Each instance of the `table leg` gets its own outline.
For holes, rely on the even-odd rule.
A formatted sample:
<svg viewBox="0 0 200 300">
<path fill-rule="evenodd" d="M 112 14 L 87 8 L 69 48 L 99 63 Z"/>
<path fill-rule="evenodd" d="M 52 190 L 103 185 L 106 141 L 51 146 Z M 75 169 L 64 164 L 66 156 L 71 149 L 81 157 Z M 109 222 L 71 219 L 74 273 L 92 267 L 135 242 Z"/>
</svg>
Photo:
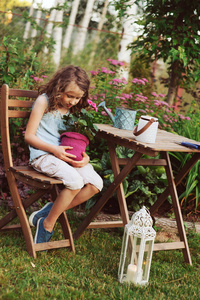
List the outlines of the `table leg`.
<svg viewBox="0 0 200 300">
<path fill-rule="evenodd" d="M 176 186 L 180 183 L 187 174 L 200 158 L 200 153 L 195 153 L 192 157 L 185 165 L 177 175 L 174 180 Z M 163 193 L 162 193 L 158 199 L 150 209 L 150 212 L 152 216 L 164 202 L 170 194 L 170 191 L 169 186 L 168 186 Z"/>
<path fill-rule="evenodd" d="M 126 201 L 124 192 L 123 185 L 121 182 L 119 186 L 117 189 L 117 196 L 120 209 L 121 217 L 123 222 L 123 226 L 125 226 L 129 221 L 129 216 Z M 109 142 L 108 143 L 109 150 L 111 162 L 113 172 L 115 179 L 120 172 L 120 170 L 116 153 L 116 148 L 114 144 Z"/>
<path fill-rule="evenodd" d="M 186 263 L 192 264 L 190 253 L 189 249 L 186 235 L 182 217 L 177 191 L 175 182 L 173 178 L 173 174 L 170 160 L 169 155 L 167 152 L 163 152 L 165 153 L 162 153 L 163 157 L 165 158 L 167 162 L 167 166 L 165 166 L 168 182 L 170 194 L 171 194 L 172 202 L 174 210 L 176 220 L 179 234 L 180 236 L 180 240 L 184 242 L 185 248 L 182 249 L 184 257 Z"/>
<path fill-rule="evenodd" d="M 142 153 L 136 152 L 135 153 L 128 163 L 127 163 L 121 171 L 116 177 L 114 181 L 108 188 L 106 191 L 98 201 L 92 208 L 90 212 L 77 229 L 75 233 L 74 234 L 74 239 L 78 239 L 79 237 L 98 213 L 113 194 L 118 188 L 127 175 L 128 175 L 135 165 L 142 155 Z"/>
</svg>

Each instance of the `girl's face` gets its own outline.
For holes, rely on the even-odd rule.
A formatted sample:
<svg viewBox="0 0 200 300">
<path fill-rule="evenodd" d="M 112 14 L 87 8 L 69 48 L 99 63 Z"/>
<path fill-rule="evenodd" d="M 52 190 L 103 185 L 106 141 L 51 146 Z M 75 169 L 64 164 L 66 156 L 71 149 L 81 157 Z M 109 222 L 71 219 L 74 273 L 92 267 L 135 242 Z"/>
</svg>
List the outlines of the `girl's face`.
<svg viewBox="0 0 200 300">
<path fill-rule="evenodd" d="M 84 93 L 78 86 L 76 83 L 72 82 L 71 82 L 65 90 L 61 99 L 61 105 L 68 110 L 73 106 L 75 106 L 80 100 L 83 97 Z"/>
</svg>

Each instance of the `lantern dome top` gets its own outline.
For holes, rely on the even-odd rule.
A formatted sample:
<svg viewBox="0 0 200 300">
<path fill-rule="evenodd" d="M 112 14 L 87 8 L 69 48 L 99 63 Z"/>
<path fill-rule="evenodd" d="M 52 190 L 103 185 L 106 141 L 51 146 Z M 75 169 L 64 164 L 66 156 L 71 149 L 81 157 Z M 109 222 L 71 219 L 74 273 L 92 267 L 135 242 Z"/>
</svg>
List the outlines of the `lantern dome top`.
<svg viewBox="0 0 200 300">
<path fill-rule="evenodd" d="M 141 209 L 132 215 L 131 221 L 126 225 L 127 230 L 134 235 L 139 235 L 137 236 L 145 235 L 145 237 L 155 237 L 156 233 L 154 229 L 152 228 L 153 222 L 153 221 L 148 210 L 147 210 L 145 206 L 143 206 L 142 209 Z"/>
</svg>

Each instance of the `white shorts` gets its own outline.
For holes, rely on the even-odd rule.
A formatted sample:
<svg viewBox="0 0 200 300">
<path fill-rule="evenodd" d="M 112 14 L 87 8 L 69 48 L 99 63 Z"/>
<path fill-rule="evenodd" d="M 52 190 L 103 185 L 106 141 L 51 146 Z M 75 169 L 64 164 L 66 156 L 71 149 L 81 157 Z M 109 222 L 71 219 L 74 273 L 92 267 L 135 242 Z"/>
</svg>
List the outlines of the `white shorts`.
<svg viewBox="0 0 200 300">
<path fill-rule="evenodd" d="M 65 162 L 50 154 L 46 154 L 39 157 L 39 158 L 35 159 L 30 163 L 33 168 L 39 172 L 43 173 L 51 177 L 54 177 L 62 181 L 66 188 L 73 190 L 80 189 L 85 185 L 89 183 L 93 185 L 100 191 L 102 190 L 103 186 L 103 181 L 101 177 L 97 174 L 92 165 L 88 163 L 87 165 L 81 168 L 74 168 L 69 164 Z"/>
</svg>

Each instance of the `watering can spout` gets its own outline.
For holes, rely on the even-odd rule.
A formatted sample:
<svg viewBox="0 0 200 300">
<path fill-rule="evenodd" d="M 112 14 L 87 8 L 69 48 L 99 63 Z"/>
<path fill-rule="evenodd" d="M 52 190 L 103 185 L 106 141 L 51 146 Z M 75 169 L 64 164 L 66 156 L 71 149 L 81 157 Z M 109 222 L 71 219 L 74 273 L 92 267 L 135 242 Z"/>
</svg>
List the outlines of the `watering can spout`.
<svg viewBox="0 0 200 300">
<path fill-rule="evenodd" d="M 105 101 L 102 102 L 97 106 L 102 107 L 103 107 L 106 112 L 114 124 L 114 122 L 115 120 L 113 115 L 112 114 L 108 109 L 105 104 Z"/>
</svg>

